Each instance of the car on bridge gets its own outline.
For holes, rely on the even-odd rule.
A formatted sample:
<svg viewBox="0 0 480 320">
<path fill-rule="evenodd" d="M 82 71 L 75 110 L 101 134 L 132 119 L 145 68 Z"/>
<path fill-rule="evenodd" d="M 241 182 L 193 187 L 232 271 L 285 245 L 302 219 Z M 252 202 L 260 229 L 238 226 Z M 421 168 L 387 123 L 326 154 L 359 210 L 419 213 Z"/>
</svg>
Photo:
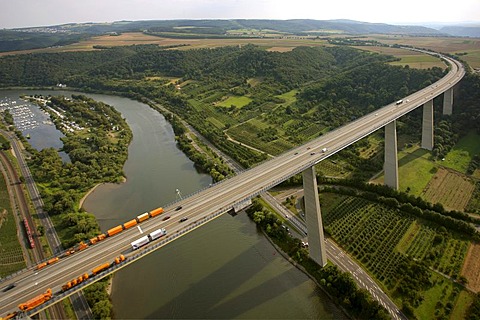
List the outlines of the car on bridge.
<svg viewBox="0 0 480 320">
<path fill-rule="evenodd" d="M 16 285 L 15 283 L 12 283 L 10 284 L 3 289 L 2 292 L 6 292 L 14 288 Z"/>
</svg>

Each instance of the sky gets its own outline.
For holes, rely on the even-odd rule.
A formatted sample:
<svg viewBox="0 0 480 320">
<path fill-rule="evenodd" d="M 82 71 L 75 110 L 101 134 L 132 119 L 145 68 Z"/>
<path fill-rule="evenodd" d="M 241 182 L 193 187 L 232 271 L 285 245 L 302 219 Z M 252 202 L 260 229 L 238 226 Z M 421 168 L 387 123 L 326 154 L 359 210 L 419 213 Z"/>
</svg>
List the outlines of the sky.
<svg viewBox="0 0 480 320">
<path fill-rule="evenodd" d="M 433 0 L 312 0 L 0 0 L 0 28 L 12 28 L 55 25 L 67 23 L 98 22 L 110 22 L 124 20 L 160 20 L 183 19 L 313 19 L 321 20 L 336 19 L 348 19 L 376 23 L 405 24 L 413 24 L 417 25 L 434 22 L 442 22 L 446 23 L 470 21 L 480 22 L 480 0 L 459 0 L 451 1 L 449 5 L 443 1 Z"/>
</svg>

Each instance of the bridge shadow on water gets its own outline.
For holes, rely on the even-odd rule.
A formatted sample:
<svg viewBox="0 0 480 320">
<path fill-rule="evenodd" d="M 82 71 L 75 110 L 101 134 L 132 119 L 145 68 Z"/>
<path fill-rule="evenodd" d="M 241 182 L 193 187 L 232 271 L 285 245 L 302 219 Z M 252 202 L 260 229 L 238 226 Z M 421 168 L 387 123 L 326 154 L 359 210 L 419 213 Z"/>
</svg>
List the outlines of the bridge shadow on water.
<svg viewBox="0 0 480 320">
<path fill-rule="evenodd" d="M 239 214 L 235 218 L 225 215 L 213 221 L 202 228 L 180 238 L 173 243 L 146 257 L 140 262 L 133 264 L 116 274 L 112 290 L 112 299 L 114 306 L 114 317 L 120 319 L 218 319 L 245 318 L 296 319 L 301 318 L 346 319 L 345 315 L 328 298 L 309 278 L 286 261 L 257 230 L 254 223 L 244 214 Z"/>
<path fill-rule="evenodd" d="M 151 319 L 166 318 L 235 318 L 256 307 L 273 299 L 287 291 L 309 280 L 306 276 L 303 281 L 298 282 L 298 276 L 294 274 L 297 270 L 288 269 L 264 281 L 266 275 L 260 273 L 271 273 L 271 270 L 266 270 L 274 257 L 265 257 L 265 262 L 263 266 L 255 270 L 242 271 L 225 276 L 225 274 L 238 268 L 249 267 L 244 264 L 251 260 L 253 255 L 259 255 L 256 244 L 237 256 L 226 264 L 190 286 L 187 290 L 176 296 L 146 317 Z M 272 314 L 266 314 L 261 318 L 268 318 L 273 317 L 282 318 L 282 314 L 275 314 L 275 310 L 271 310 Z M 254 278 L 260 279 L 262 283 L 251 283 Z M 201 298 L 197 295 L 201 292 L 206 293 Z M 235 290 L 240 293 L 232 295 Z M 178 307 L 188 305 L 185 309 Z"/>
</svg>

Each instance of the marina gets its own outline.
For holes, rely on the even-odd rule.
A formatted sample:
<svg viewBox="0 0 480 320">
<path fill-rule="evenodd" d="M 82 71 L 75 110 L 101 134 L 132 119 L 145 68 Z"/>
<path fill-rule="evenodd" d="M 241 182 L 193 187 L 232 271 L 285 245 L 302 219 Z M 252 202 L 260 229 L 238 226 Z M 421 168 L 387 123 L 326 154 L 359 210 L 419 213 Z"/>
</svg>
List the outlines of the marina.
<svg viewBox="0 0 480 320">
<path fill-rule="evenodd" d="M 7 110 L 9 111 L 13 118 L 14 122 L 16 128 L 21 131 L 34 129 L 38 127 L 39 123 L 31 109 L 31 106 L 28 104 L 21 104 L 17 103 L 17 100 L 14 100 L 8 97 L 4 97 L 0 102 L 0 111 L 3 112 Z M 54 124 L 50 122 L 50 126 Z M 44 121 L 42 124 L 46 124 Z"/>
<path fill-rule="evenodd" d="M 12 116 L 15 129 L 21 132 L 25 138 L 27 138 L 30 145 L 34 148 L 40 151 L 46 148 L 52 147 L 58 150 L 60 156 L 64 162 L 70 162 L 70 159 L 66 153 L 60 150 L 64 147 L 61 139 L 64 135 L 57 129 L 51 119 L 50 115 L 37 104 L 29 100 L 28 97 L 36 97 L 33 94 L 27 95 L 24 90 L 4 90 L 0 92 L 0 112 L 8 111 Z"/>
</svg>

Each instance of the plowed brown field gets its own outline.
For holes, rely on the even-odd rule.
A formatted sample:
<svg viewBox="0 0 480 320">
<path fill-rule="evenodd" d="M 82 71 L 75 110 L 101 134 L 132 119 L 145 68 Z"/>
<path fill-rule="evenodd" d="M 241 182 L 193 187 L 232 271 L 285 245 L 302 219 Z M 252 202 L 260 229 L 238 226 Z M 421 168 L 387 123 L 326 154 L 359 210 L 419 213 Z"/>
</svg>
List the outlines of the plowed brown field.
<svg viewBox="0 0 480 320">
<path fill-rule="evenodd" d="M 470 245 L 470 246 L 466 256 L 464 265 L 461 273 L 468 281 L 467 287 L 476 292 L 480 291 L 480 243 L 474 243 Z"/>
<path fill-rule="evenodd" d="M 423 192 L 423 197 L 427 200 L 433 203 L 441 203 L 447 210 L 453 210 L 464 211 L 464 210 L 470 199 L 475 188 L 475 184 L 466 176 L 457 172 L 443 168 L 439 168 L 436 174 L 432 178 Z"/>
</svg>

